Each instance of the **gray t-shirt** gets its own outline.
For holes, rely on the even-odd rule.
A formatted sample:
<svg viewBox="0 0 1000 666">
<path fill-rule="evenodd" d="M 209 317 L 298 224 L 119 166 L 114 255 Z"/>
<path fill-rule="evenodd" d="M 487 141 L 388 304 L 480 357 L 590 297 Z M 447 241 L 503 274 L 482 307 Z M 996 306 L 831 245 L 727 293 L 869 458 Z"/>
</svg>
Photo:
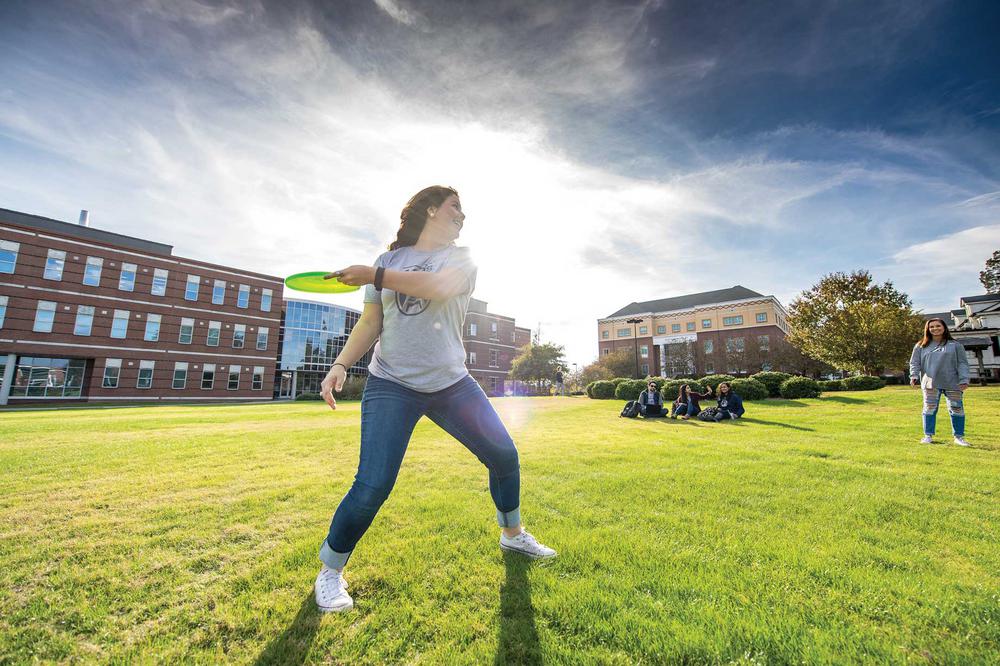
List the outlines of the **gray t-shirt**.
<svg viewBox="0 0 1000 666">
<path fill-rule="evenodd" d="M 383 327 L 369 366 L 370 375 L 396 382 L 411 389 L 422 392 L 435 392 L 451 386 L 467 375 L 462 330 L 470 297 L 475 287 L 477 269 L 467 248 L 450 245 L 441 249 L 428 252 L 405 247 L 382 254 L 373 265 L 396 271 L 420 271 L 437 272 L 444 268 L 458 268 L 468 277 L 466 289 L 455 297 L 435 301 L 408 296 L 384 287 L 380 295 L 371 284 L 366 286 L 364 303 L 382 303 Z"/>
</svg>

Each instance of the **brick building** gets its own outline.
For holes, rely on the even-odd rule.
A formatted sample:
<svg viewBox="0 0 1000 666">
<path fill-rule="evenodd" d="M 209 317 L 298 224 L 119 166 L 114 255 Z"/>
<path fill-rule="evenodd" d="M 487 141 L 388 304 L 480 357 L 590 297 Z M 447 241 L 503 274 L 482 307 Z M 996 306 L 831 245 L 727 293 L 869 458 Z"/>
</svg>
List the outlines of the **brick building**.
<svg viewBox="0 0 1000 666">
<path fill-rule="evenodd" d="M 0 208 L 0 404 L 59 401 L 227 401 L 271 399 L 276 365 L 283 283 L 281 278 L 172 255 L 171 246 L 88 227 L 83 213 L 77 225 Z"/>
<path fill-rule="evenodd" d="M 774 296 L 766 296 L 736 284 L 730 288 L 643 302 L 634 302 L 599 320 L 597 330 L 599 354 L 605 355 L 621 348 L 638 353 L 639 374 L 670 377 L 729 372 L 743 374 L 754 365 L 767 367 L 767 355 L 772 345 L 785 338 L 788 330 L 786 310 Z"/>
<path fill-rule="evenodd" d="M 503 395 L 511 383 L 507 378 L 512 362 L 520 348 L 529 343 L 531 338 L 530 329 L 516 326 L 514 317 L 488 313 L 487 302 L 472 298 L 470 301 L 463 329 L 463 340 L 467 355 L 466 360 L 467 367 L 473 378 L 482 385 L 487 394 L 493 396 Z"/>
</svg>

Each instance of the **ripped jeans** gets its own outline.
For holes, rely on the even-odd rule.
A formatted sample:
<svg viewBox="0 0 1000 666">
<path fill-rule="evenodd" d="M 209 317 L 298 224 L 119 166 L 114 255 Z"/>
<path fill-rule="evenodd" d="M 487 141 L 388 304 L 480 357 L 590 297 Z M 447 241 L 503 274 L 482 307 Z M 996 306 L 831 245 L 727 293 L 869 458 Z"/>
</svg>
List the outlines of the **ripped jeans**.
<svg viewBox="0 0 1000 666">
<path fill-rule="evenodd" d="M 935 434 L 936 418 L 941 396 L 945 396 L 948 406 L 952 427 L 953 434 L 958 437 L 963 437 L 965 429 L 965 415 L 963 401 L 963 391 L 956 389 L 923 388 L 923 426 L 925 435 L 931 435 Z"/>
</svg>

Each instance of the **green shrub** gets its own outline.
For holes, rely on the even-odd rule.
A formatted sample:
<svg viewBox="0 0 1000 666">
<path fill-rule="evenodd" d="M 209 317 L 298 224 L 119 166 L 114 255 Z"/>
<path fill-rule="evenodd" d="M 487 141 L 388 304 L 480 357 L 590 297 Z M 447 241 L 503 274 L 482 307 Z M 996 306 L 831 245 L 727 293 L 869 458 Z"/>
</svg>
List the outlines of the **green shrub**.
<svg viewBox="0 0 1000 666">
<path fill-rule="evenodd" d="M 295 397 L 295 401 L 310 401 L 323 400 L 319 393 L 314 393 L 307 392 L 299 394 Z"/>
<path fill-rule="evenodd" d="M 612 399 L 615 395 L 615 385 L 613 381 L 605 380 L 601 380 L 593 382 L 591 392 L 593 399 Z"/>
<path fill-rule="evenodd" d="M 648 384 L 644 379 L 637 380 L 627 380 L 619 383 L 615 390 L 615 397 L 620 400 L 637 400 L 641 392 L 646 389 Z"/>
<path fill-rule="evenodd" d="M 725 382 L 731 382 L 736 378 L 726 374 L 714 374 L 701 378 L 699 381 L 700 384 L 710 386 L 713 392 L 717 391 L 718 384 Z"/>
<path fill-rule="evenodd" d="M 665 403 L 672 403 L 677 399 L 681 386 L 687 384 L 690 390 L 694 390 L 695 392 L 702 393 L 706 390 L 706 386 L 696 380 L 681 378 L 666 381 L 661 391 Z"/>
<path fill-rule="evenodd" d="M 742 399 L 748 401 L 763 400 L 770 396 L 767 385 L 753 378 L 747 378 L 745 379 L 736 379 L 731 382 L 731 389 L 735 392 L 740 395 Z"/>
<path fill-rule="evenodd" d="M 845 386 L 841 380 L 827 380 L 817 382 L 823 392 L 830 392 L 845 391 Z"/>
<path fill-rule="evenodd" d="M 877 390 L 883 388 L 886 384 L 884 380 L 879 377 L 863 375 L 844 378 L 842 381 L 846 390 L 857 391 Z"/>
<path fill-rule="evenodd" d="M 623 378 L 615 378 L 609 381 L 617 388 L 618 385 L 623 382 L 628 381 L 632 381 L 631 378 L 625 378 L 621 377 Z"/>
<path fill-rule="evenodd" d="M 586 386 L 585 390 L 587 397 L 592 399 L 594 398 L 593 393 L 593 388 L 595 383 L 596 385 L 596 381 L 590 383 Z"/>
<path fill-rule="evenodd" d="M 647 387 L 650 382 L 655 384 L 658 391 L 662 390 L 663 385 L 667 382 L 666 378 L 661 377 L 657 376 L 648 376 L 645 381 Z"/>
<path fill-rule="evenodd" d="M 818 397 L 820 393 L 820 387 L 817 381 L 806 377 L 792 377 L 781 384 L 780 392 L 782 397 L 787 399 L 810 398 Z"/>
<path fill-rule="evenodd" d="M 767 387 L 769 397 L 780 397 L 780 386 L 786 380 L 793 376 L 790 374 L 781 372 L 763 371 L 750 376 L 750 378 L 763 384 Z"/>
</svg>

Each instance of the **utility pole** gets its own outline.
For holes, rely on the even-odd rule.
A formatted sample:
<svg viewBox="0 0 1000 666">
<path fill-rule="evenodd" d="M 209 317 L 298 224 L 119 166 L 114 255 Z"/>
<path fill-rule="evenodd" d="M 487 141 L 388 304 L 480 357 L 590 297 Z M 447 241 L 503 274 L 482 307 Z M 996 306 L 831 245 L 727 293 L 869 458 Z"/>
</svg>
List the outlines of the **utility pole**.
<svg viewBox="0 0 1000 666">
<path fill-rule="evenodd" d="M 637 324 L 642 323 L 643 320 L 639 318 L 628 319 L 626 323 L 633 324 L 633 332 L 635 360 L 636 366 L 636 379 L 640 379 L 639 362 L 638 345 L 636 327 Z"/>
</svg>

